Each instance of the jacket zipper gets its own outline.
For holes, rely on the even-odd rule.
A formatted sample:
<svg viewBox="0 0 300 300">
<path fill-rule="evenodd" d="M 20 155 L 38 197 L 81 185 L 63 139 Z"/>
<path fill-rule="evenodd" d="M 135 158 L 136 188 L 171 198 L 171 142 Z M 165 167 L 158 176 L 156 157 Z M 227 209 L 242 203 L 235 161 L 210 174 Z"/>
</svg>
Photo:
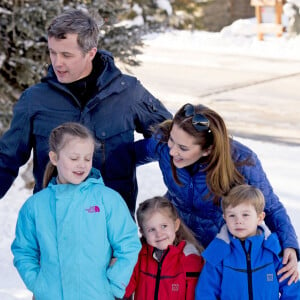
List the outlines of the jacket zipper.
<svg viewBox="0 0 300 300">
<path fill-rule="evenodd" d="M 248 286 L 248 290 L 249 300 L 253 300 L 253 293 L 252 278 L 251 261 L 251 252 L 252 244 L 250 243 L 248 252 L 245 247 L 245 241 L 242 241 L 242 245 L 246 256 L 247 266 L 247 272 Z"/>
<path fill-rule="evenodd" d="M 162 264 L 165 257 L 169 250 L 168 248 L 163 255 L 163 256 L 159 262 L 158 263 L 158 268 L 156 276 L 155 291 L 154 296 L 154 300 L 158 300 L 159 287 L 161 274 Z"/>
</svg>

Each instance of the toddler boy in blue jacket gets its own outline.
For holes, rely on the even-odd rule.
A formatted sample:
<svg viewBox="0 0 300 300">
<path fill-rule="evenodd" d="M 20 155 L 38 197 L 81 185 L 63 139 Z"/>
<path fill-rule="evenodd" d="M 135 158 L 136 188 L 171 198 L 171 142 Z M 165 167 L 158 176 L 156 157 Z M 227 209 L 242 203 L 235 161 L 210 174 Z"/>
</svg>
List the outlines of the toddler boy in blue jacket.
<svg viewBox="0 0 300 300">
<path fill-rule="evenodd" d="M 199 278 L 196 288 L 196 299 L 203 300 L 207 299 L 211 300 L 216 299 L 236 300 L 245 299 L 265 299 L 263 300 L 287 299 L 300 300 L 300 281 L 288 285 L 288 279 L 281 282 L 277 272 L 282 266 L 281 248 L 277 235 L 269 230 L 263 221 L 265 216 L 264 209 L 264 197 L 260 190 L 252 186 L 244 184 L 234 187 L 222 201 L 223 216 L 226 222 L 216 237 L 202 254 L 206 262 Z"/>
</svg>

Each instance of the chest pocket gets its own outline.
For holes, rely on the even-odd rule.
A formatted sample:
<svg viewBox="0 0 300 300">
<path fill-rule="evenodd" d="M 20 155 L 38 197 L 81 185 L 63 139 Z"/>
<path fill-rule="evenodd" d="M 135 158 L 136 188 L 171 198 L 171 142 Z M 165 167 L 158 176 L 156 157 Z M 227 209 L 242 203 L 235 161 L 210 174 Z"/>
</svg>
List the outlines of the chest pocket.
<svg viewBox="0 0 300 300">
<path fill-rule="evenodd" d="M 135 129 L 133 124 L 129 121 L 127 122 L 124 118 L 120 116 L 121 119 L 116 120 L 110 119 L 106 119 L 106 122 L 100 122 L 95 125 L 94 130 L 95 136 L 100 143 L 104 143 L 108 146 L 110 151 L 115 150 L 121 144 L 126 144 L 134 142 L 134 131 Z"/>
<path fill-rule="evenodd" d="M 119 180 L 127 180 L 132 177 L 132 170 L 134 165 L 133 161 L 133 156 L 131 148 L 134 141 L 134 130 L 131 126 L 131 124 L 125 124 L 120 121 L 114 122 L 113 120 L 108 122 L 103 126 L 97 124 L 94 130 L 98 145 L 95 152 L 94 159 L 94 166 L 99 169 L 106 180 L 106 185 L 108 179 Z M 117 185 L 120 186 L 121 182 Z"/>
</svg>

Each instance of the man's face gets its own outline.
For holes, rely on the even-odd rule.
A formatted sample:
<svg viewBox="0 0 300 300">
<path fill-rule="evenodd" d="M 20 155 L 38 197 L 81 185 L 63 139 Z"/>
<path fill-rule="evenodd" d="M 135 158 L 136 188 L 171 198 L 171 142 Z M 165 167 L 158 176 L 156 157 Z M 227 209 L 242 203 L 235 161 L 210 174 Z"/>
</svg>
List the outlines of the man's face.
<svg viewBox="0 0 300 300">
<path fill-rule="evenodd" d="M 77 34 L 67 34 L 65 39 L 57 39 L 53 37 L 48 37 L 48 47 L 50 55 L 51 62 L 55 73 L 59 82 L 64 83 L 71 83 L 87 76 L 91 73 L 92 67 L 92 61 L 98 49 L 92 48 L 88 53 L 83 53 L 77 42 Z"/>
</svg>

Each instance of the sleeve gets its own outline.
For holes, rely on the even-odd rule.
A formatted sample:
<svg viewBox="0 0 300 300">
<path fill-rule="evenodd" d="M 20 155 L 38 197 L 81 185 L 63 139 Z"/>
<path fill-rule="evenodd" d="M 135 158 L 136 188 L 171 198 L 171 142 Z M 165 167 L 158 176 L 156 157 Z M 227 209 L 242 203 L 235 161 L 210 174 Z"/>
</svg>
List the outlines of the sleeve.
<svg viewBox="0 0 300 300">
<path fill-rule="evenodd" d="M 168 119 L 172 119 L 172 114 L 166 109 L 164 105 L 147 90 L 143 86 L 138 80 L 137 82 L 136 88 L 135 92 L 136 100 L 135 108 L 137 117 L 136 124 L 136 128 L 137 132 L 142 133 L 145 137 L 149 137 L 152 135 L 151 130 L 151 126 L 158 124 Z"/>
<path fill-rule="evenodd" d="M 243 166 L 242 173 L 247 183 L 256 187 L 260 189 L 264 195 L 265 199 L 265 209 L 266 215 L 265 222 L 272 232 L 276 232 L 279 238 L 281 246 L 285 249 L 286 248 L 294 248 L 297 253 L 298 259 L 300 258 L 299 245 L 297 239 L 297 235 L 285 208 L 280 201 L 278 197 L 274 192 L 272 187 L 264 171 L 261 163 L 256 154 L 252 152 L 252 165 L 247 166 Z"/>
<path fill-rule="evenodd" d="M 290 285 L 287 284 L 289 279 L 289 278 L 280 283 L 279 291 L 281 295 L 280 299 L 283 300 L 300 300 L 300 283 L 299 279 L 296 283 L 293 283 Z"/>
<path fill-rule="evenodd" d="M 0 198 L 2 198 L 8 190 L 17 176 L 18 176 L 19 168 L 28 161 L 31 153 L 32 144 L 31 139 L 31 134 L 30 115 L 28 111 L 27 98 L 27 92 L 25 91 L 21 96 L 14 108 L 13 113 L 13 117 L 10 128 L 9 130 L 5 132 L 0 141 L 0 183 L 1 181 L 0 190 Z"/>
<path fill-rule="evenodd" d="M 153 137 L 151 138 L 147 138 L 140 140 L 136 141 L 134 144 L 135 157 L 136 165 L 138 166 L 155 161 L 159 160 L 158 148 L 159 144 L 157 140 Z"/>
<path fill-rule="evenodd" d="M 195 299 L 208 300 L 214 300 L 220 299 L 221 292 L 220 287 L 221 289 L 221 272 L 218 268 L 218 266 L 214 267 L 213 265 L 206 261 L 203 268 L 196 286 L 195 297 Z"/>
<path fill-rule="evenodd" d="M 109 200 L 105 203 L 107 215 L 107 220 L 108 236 L 113 252 L 114 259 L 116 257 L 116 262 L 107 269 L 107 276 L 111 286 L 112 291 L 115 297 L 122 298 L 131 276 L 135 265 L 137 261 L 139 252 L 141 248 L 140 240 L 138 234 L 138 229 L 124 201 L 118 193 L 112 191 L 115 196 L 105 197 Z"/>
<path fill-rule="evenodd" d="M 191 254 L 186 257 L 186 261 L 184 265 L 186 274 L 186 295 L 185 299 L 188 300 L 194 300 L 195 298 L 195 292 L 196 286 L 199 276 L 204 264 L 204 260 L 201 255 Z"/>
<path fill-rule="evenodd" d="M 39 247 L 36 236 L 35 223 L 33 215 L 30 211 L 29 201 L 27 200 L 21 209 L 18 218 L 16 228 L 15 238 L 12 244 L 11 249 L 14 257 L 13 262 L 26 286 L 29 290 L 33 292 L 34 286 L 38 275 L 40 270 L 40 254 Z"/>
<path fill-rule="evenodd" d="M 137 283 L 139 276 L 139 261 L 138 261 L 134 268 L 134 270 L 132 274 L 131 278 L 128 285 L 127 284 L 126 291 L 124 297 L 124 299 L 130 299 L 131 296 L 135 291 L 137 287 Z"/>
<path fill-rule="evenodd" d="M 279 282 L 280 277 L 284 275 L 282 273 L 278 278 L 279 285 L 280 299 L 283 300 L 300 300 L 300 283 L 299 279 L 296 283 L 292 283 L 291 285 L 288 285 L 288 282 L 290 278 L 285 279 L 283 282 Z M 278 258 L 277 263 L 275 262 L 276 274 L 278 270 L 279 270 L 283 267 L 281 258 Z"/>
</svg>

